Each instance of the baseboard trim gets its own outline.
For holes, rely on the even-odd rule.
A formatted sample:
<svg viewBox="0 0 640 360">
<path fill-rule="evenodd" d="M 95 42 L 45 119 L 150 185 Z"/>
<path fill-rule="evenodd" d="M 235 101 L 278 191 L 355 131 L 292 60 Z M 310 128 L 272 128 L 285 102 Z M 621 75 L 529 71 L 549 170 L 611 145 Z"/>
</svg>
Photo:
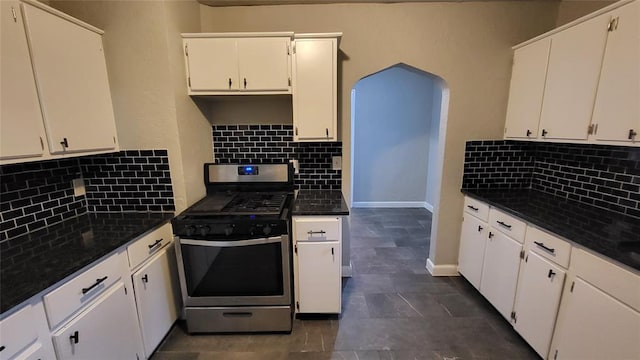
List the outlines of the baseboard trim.
<svg viewBox="0 0 640 360">
<path fill-rule="evenodd" d="M 353 273 L 353 270 L 351 262 L 349 265 L 342 265 L 342 277 L 352 277 Z"/>
<path fill-rule="evenodd" d="M 427 263 L 426 267 L 429 273 L 433 276 L 459 276 L 457 269 L 457 265 L 448 264 L 442 265 L 434 265 L 429 257 L 429 259 L 427 259 Z"/>
<path fill-rule="evenodd" d="M 403 202 L 353 202 L 352 207 L 355 208 L 425 208 L 425 202 L 421 201 L 405 201 Z"/>
<path fill-rule="evenodd" d="M 432 207 L 434 206 L 426 202 L 424 204 L 424 208 L 426 209 L 433 214 L 434 208 Z"/>
</svg>

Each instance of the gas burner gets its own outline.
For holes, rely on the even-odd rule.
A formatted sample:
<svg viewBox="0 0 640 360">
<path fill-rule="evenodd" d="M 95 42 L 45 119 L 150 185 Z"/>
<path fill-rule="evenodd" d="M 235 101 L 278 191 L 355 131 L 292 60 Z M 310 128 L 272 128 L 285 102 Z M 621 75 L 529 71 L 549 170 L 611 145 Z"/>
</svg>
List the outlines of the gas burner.
<svg viewBox="0 0 640 360">
<path fill-rule="evenodd" d="M 221 211 L 225 213 L 240 214 L 261 214 L 265 213 L 278 214 L 280 213 L 285 203 L 288 194 L 284 192 L 244 192 L 236 195 Z"/>
</svg>

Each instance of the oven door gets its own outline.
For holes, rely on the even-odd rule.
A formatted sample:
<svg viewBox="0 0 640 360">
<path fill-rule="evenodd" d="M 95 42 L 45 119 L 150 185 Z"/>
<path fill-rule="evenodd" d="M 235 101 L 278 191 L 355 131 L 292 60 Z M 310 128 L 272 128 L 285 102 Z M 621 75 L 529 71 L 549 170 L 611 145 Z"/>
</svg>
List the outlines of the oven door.
<svg viewBox="0 0 640 360">
<path fill-rule="evenodd" d="M 290 248 L 288 235 L 275 237 L 241 240 L 199 240 L 178 238 L 176 242 L 181 288 L 185 306 L 190 307 L 219 306 L 291 305 L 290 272 Z"/>
</svg>

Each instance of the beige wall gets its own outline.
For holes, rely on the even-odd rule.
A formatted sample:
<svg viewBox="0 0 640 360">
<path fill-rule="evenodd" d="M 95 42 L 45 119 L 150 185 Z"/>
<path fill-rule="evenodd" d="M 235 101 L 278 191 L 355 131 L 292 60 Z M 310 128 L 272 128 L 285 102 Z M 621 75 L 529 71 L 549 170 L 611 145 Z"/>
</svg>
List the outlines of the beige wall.
<svg viewBox="0 0 640 360">
<path fill-rule="evenodd" d="M 559 4 L 558 13 L 558 17 L 556 21 L 556 28 L 597 10 L 614 3 L 615 1 L 574 1 L 561 1 Z"/>
<path fill-rule="evenodd" d="M 171 173 L 176 209 L 180 211 L 204 195 L 204 187 L 202 183 L 202 163 L 212 159 L 211 128 L 206 119 L 187 95 L 179 32 L 199 31 L 199 5 L 194 1 L 52 1 L 51 6 L 105 30 L 104 41 L 107 64 L 120 145 L 122 149 L 168 149 Z"/>
<path fill-rule="evenodd" d="M 551 29 L 555 25 L 558 3 L 529 1 L 525 2 L 503 2 L 360 4 L 294 5 L 215 8 L 201 5 L 202 32 L 246 31 L 344 32 L 341 44 L 341 73 L 339 85 L 340 121 L 340 135 L 343 142 L 343 194 L 350 199 L 350 91 L 360 78 L 390 66 L 402 62 L 442 77 L 450 90 L 450 105 L 443 158 L 444 168 L 439 211 L 432 235 L 436 245 L 432 248 L 431 260 L 437 265 L 456 264 L 462 199 L 460 191 L 464 148 L 464 141 L 471 139 L 493 139 L 502 137 L 512 56 L 511 46 Z"/>
</svg>

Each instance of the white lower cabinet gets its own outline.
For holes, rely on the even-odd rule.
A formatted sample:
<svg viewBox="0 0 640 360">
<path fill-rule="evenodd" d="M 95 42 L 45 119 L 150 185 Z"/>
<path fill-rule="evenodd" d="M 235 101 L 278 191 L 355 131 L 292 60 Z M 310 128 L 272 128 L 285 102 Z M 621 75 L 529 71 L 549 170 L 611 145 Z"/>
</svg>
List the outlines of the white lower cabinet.
<svg viewBox="0 0 640 360">
<path fill-rule="evenodd" d="M 458 270 L 475 288 L 480 289 L 483 264 L 484 260 L 485 248 L 487 240 L 488 227 L 487 223 L 469 214 L 464 214 L 461 232 L 459 256 L 458 266 Z"/>
<path fill-rule="evenodd" d="M 520 253 L 522 249 L 522 244 L 495 230 L 491 229 L 489 233 L 485 251 L 480 289 L 481 294 L 506 318 L 510 318 L 513 307 L 520 263 Z"/>
<path fill-rule="evenodd" d="M 338 217 L 318 216 L 301 216 L 293 218 L 294 247 L 294 273 L 296 313 L 327 313 L 336 314 L 341 312 L 341 245 L 342 218 Z"/>
<path fill-rule="evenodd" d="M 157 254 L 132 275 L 132 277 L 139 320 L 146 357 L 149 357 L 162 340 L 178 317 L 179 311 L 179 286 L 178 282 L 175 255 L 175 250 L 173 246 L 168 246 Z"/>
<path fill-rule="evenodd" d="M 532 251 L 528 251 L 522 265 L 523 267 L 518 282 L 518 286 L 512 321 L 514 328 L 531 346 L 541 357 L 546 358 L 549 350 L 566 273 L 564 269 L 545 259 Z"/>
<path fill-rule="evenodd" d="M 336 241 L 329 242 L 301 242 L 297 244 L 297 268 L 298 282 L 297 310 L 301 313 L 341 313 L 341 273 L 340 243 Z"/>
<path fill-rule="evenodd" d="M 123 283 L 119 281 L 99 298 L 78 315 L 57 331 L 52 336 L 58 359 L 137 359 L 139 341 L 137 325 L 131 310 L 131 303 Z"/>
<path fill-rule="evenodd" d="M 640 313 L 579 278 L 577 278 L 570 286 L 569 292 L 563 300 L 564 316 L 556 334 L 555 348 L 557 352 L 550 354 L 550 358 L 563 359 L 638 359 L 640 355 Z"/>
<path fill-rule="evenodd" d="M 0 360 L 8 359 L 17 360 L 51 359 L 55 358 L 53 347 L 49 335 L 47 322 L 43 302 L 39 301 L 32 304 L 28 304 L 21 309 L 17 311 L 0 321 Z"/>
</svg>

